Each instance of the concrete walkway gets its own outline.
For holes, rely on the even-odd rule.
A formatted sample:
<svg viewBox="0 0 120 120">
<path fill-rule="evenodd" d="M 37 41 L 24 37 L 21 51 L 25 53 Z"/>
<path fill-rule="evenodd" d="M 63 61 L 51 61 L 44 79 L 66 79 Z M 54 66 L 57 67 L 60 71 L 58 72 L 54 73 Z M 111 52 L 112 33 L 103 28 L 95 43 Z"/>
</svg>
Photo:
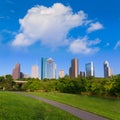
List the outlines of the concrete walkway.
<svg viewBox="0 0 120 120">
<path fill-rule="evenodd" d="M 87 112 L 74 107 L 67 105 L 57 102 L 50 100 L 44 98 L 29 94 L 20 92 L 16 92 L 25 96 L 27 96 L 33 98 L 37 100 L 39 100 L 54 106 L 59 108 L 63 110 L 68 112 L 69 113 L 70 113 L 75 116 L 82 119 L 83 120 L 109 120 L 107 119 L 102 117 L 94 114 L 92 113 Z"/>
</svg>

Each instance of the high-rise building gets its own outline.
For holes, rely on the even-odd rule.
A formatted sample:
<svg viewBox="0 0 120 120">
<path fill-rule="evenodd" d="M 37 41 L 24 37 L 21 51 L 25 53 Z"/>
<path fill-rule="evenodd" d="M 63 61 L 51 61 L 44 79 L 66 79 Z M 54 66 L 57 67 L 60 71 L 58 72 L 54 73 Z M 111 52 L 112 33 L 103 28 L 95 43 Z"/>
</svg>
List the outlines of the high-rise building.
<svg viewBox="0 0 120 120">
<path fill-rule="evenodd" d="M 60 70 L 59 73 L 59 78 L 63 78 L 64 76 L 64 70 Z"/>
<path fill-rule="evenodd" d="M 38 65 L 34 65 L 33 67 L 32 65 L 32 76 L 30 77 L 35 78 L 39 78 L 38 67 Z"/>
<path fill-rule="evenodd" d="M 51 58 L 42 58 L 41 61 L 41 79 L 45 79 L 46 78 L 51 79 L 55 79 L 56 77 L 56 65 L 53 59 Z"/>
<path fill-rule="evenodd" d="M 88 63 L 85 65 L 86 69 L 86 77 L 95 76 L 94 66 L 93 62 L 89 62 L 91 63 Z"/>
<path fill-rule="evenodd" d="M 47 78 L 47 58 L 41 58 L 41 79 L 43 79 Z"/>
<path fill-rule="evenodd" d="M 47 61 L 47 78 L 51 79 L 54 78 L 55 80 L 56 76 L 56 64 L 55 64 L 53 59 L 52 58 L 48 58 Z"/>
<path fill-rule="evenodd" d="M 106 61 L 104 63 L 104 77 L 106 78 L 112 76 L 112 70 L 109 65 L 109 63 L 110 62 Z"/>
<path fill-rule="evenodd" d="M 12 74 L 12 78 L 15 80 L 20 78 L 20 64 L 18 62 L 15 66 L 15 68 L 13 70 Z"/>
<path fill-rule="evenodd" d="M 72 59 L 71 62 L 71 66 L 69 70 L 70 79 L 71 78 L 77 78 L 78 76 L 78 70 L 79 72 L 78 67 L 78 59 L 76 58 L 74 59 Z"/>
</svg>

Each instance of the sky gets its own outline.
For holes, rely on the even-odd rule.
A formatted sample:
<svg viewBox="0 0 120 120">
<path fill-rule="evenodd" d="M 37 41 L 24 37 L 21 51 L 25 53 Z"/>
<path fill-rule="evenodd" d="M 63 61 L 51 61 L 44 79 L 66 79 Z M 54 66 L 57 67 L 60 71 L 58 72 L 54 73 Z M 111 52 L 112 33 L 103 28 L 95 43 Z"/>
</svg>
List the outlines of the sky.
<svg viewBox="0 0 120 120">
<path fill-rule="evenodd" d="M 31 75 L 31 71 L 32 65 L 38 64 L 40 74 L 41 61 L 41 57 L 49 58 L 53 58 L 57 66 L 57 74 L 61 70 L 65 70 L 65 74 L 69 74 L 69 68 L 71 63 L 71 59 L 78 58 L 79 62 L 79 71 L 85 71 L 85 64 L 91 61 L 95 62 L 94 63 L 95 71 L 95 76 L 99 77 L 103 77 L 103 64 L 106 59 L 108 61 L 113 71 L 113 74 L 120 74 L 120 63 L 119 65 L 120 57 L 120 6 L 120 0 L 97 0 L 99 1 L 91 0 L 28 0 L 0 0 L 0 75 L 11 74 L 14 67 L 16 63 L 21 63 L 21 72 Z"/>
</svg>

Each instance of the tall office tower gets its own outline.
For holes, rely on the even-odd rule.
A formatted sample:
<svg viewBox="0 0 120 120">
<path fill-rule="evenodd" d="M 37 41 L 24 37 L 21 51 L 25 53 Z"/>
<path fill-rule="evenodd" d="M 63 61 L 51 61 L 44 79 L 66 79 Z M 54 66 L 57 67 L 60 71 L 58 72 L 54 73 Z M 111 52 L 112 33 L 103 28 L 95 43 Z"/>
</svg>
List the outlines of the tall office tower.
<svg viewBox="0 0 120 120">
<path fill-rule="evenodd" d="M 42 58 L 41 61 L 41 79 L 45 79 L 46 78 L 51 79 L 55 79 L 56 77 L 56 65 L 53 59 L 51 58 Z"/>
<path fill-rule="evenodd" d="M 34 65 L 33 67 L 32 65 L 32 76 L 30 77 L 35 78 L 39 78 L 38 67 L 38 65 Z"/>
<path fill-rule="evenodd" d="M 78 59 L 76 58 L 74 59 L 72 59 L 71 62 L 71 66 L 69 70 L 70 79 L 71 78 L 77 78 L 78 76 Z"/>
<path fill-rule="evenodd" d="M 59 78 L 63 78 L 64 76 L 64 70 L 60 70 L 59 73 Z"/>
<path fill-rule="evenodd" d="M 110 62 L 106 61 L 104 63 L 104 77 L 106 78 L 112 76 L 112 71 L 109 65 L 109 63 Z"/>
<path fill-rule="evenodd" d="M 47 78 L 47 58 L 41 58 L 41 78 L 42 80 L 46 78 Z"/>
<path fill-rule="evenodd" d="M 47 61 L 47 78 L 50 79 L 55 79 L 56 77 L 56 65 L 53 59 L 52 58 L 48 58 Z"/>
<path fill-rule="evenodd" d="M 12 74 L 12 78 L 15 80 L 20 78 L 20 64 L 18 62 L 15 66 L 15 68 L 13 70 Z"/>
<path fill-rule="evenodd" d="M 85 65 L 86 69 L 86 77 L 95 76 L 94 66 L 93 62 L 89 62 L 91 63 L 88 63 Z"/>
</svg>

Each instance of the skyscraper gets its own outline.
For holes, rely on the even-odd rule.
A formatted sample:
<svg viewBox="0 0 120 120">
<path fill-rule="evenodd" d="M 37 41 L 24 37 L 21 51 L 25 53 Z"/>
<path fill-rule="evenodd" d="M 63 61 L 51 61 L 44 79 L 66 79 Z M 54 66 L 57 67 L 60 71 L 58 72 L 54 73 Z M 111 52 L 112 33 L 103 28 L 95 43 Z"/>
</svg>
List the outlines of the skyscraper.
<svg viewBox="0 0 120 120">
<path fill-rule="evenodd" d="M 86 77 L 95 76 L 94 66 L 93 62 L 89 62 L 91 63 L 88 63 L 85 65 L 86 69 Z"/>
<path fill-rule="evenodd" d="M 33 67 L 32 65 L 32 76 L 30 77 L 35 78 L 39 78 L 38 67 L 38 65 L 34 65 Z"/>
<path fill-rule="evenodd" d="M 41 79 L 45 79 L 46 78 L 51 79 L 55 79 L 56 77 L 56 65 L 53 59 L 51 58 L 42 58 L 41 61 Z"/>
<path fill-rule="evenodd" d="M 47 58 L 41 58 L 41 79 L 43 79 L 47 78 Z"/>
<path fill-rule="evenodd" d="M 69 70 L 69 74 L 71 78 L 77 78 L 78 76 L 78 59 L 76 58 L 74 59 L 72 59 L 71 62 L 71 66 Z"/>
<path fill-rule="evenodd" d="M 15 80 L 20 78 L 20 64 L 18 62 L 15 66 L 15 68 L 13 70 L 12 74 L 12 78 Z"/>
<path fill-rule="evenodd" d="M 104 63 L 104 77 L 106 78 L 112 76 L 112 71 L 109 65 L 109 63 L 110 62 L 106 61 Z"/>
<path fill-rule="evenodd" d="M 55 64 L 53 59 L 52 58 L 48 58 L 47 61 L 47 78 L 51 79 L 54 78 L 55 80 L 56 76 L 56 64 Z"/>
</svg>

